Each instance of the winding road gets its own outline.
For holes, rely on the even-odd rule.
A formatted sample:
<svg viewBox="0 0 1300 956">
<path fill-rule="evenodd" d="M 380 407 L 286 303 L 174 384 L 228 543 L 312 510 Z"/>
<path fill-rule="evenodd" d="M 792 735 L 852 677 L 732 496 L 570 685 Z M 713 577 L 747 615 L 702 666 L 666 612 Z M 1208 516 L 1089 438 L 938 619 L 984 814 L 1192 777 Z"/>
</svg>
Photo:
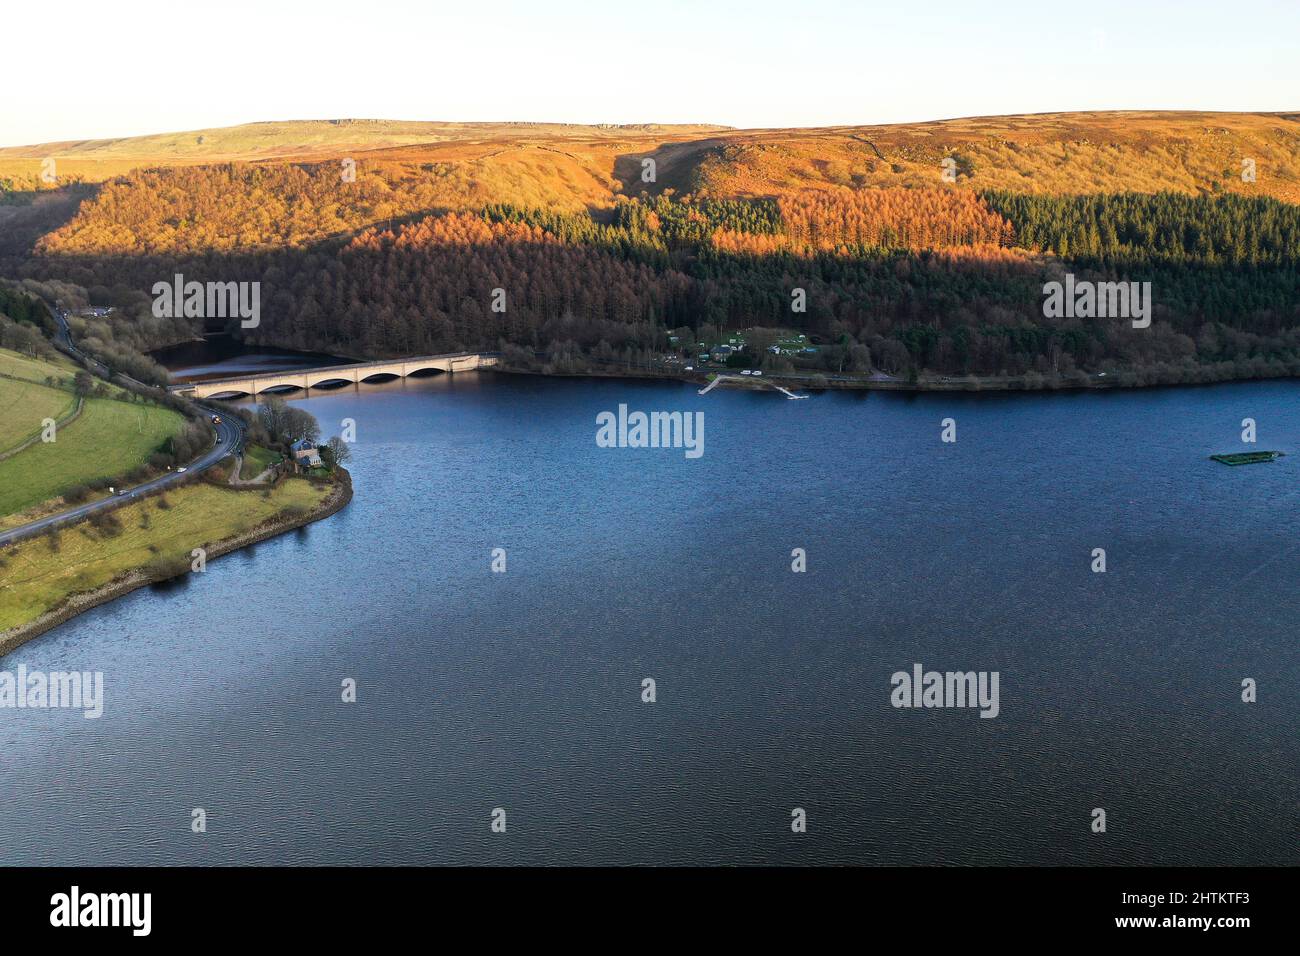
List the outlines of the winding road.
<svg viewBox="0 0 1300 956">
<path fill-rule="evenodd" d="M 118 494 L 54 514 L 5 531 L 0 532 L 0 548 L 37 535 L 81 521 L 96 513 L 111 510 L 149 493 L 174 485 L 208 469 L 227 456 L 241 450 L 244 436 L 244 422 L 236 417 L 221 418 L 220 424 L 214 426 L 215 442 L 211 449 L 185 467 L 185 472 L 170 471 L 133 487 L 118 490 Z M 100 363 L 85 357 L 72 343 L 65 314 L 62 310 L 50 307 L 61 332 L 55 337 L 58 344 L 76 357 L 84 359 L 107 376 L 112 372 Z M 220 416 L 218 410 L 196 403 L 210 415 Z"/>
</svg>

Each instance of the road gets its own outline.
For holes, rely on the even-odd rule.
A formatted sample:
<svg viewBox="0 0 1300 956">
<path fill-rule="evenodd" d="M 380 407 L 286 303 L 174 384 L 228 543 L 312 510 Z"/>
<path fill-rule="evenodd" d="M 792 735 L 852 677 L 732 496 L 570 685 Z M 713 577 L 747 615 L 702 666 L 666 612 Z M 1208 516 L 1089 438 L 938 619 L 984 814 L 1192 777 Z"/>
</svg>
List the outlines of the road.
<svg viewBox="0 0 1300 956">
<path fill-rule="evenodd" d="M 46 306 L 50 311 L 55 319 L 58 331 L 54 338 L 55 344 L 91 365 L 105 374 L 109 374 L 107 367 L 80 352 L 72 343 L 70 329 L 66 319 L 66 311 L 58 308 L 49 306 L 46 302 Z"/>
<path fill-rule="evenodd" d="M 112 510 L 126 502 L 185 480 L 191 475 L 203 472 L 227 456 L 241 449 L 244 436 L 244 422 L 236 417 L 222 418 L 219 425 L 214 426 L 215 442 L 212 448 L 187 466 L 185 472 L 171 471 L 125 490 L 125 494 L 119 494 L 54 514 L 0 533 L 0 548 L 43 533 L 81 521 L 99 512 Z M 79 357 L 84 357 L 72 344 L 64 312 L 56 308 L 51 308 L 60 328 L 58 343 Z M 218 411 L 196 402 L 210 415 L 219 415 Z M 100 363 L 91 361 L 92 365 L 108 374 L 109 370 Z"/>
</svg>

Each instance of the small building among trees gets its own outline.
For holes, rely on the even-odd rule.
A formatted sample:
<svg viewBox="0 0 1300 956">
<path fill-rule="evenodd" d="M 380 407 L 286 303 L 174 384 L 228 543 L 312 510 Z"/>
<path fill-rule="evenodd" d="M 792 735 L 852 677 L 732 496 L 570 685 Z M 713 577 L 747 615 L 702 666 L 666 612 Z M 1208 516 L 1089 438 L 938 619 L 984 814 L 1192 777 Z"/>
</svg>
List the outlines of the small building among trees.
<svg viewBox="0 0 1300 956">
<path fill-rule="evenodd" d="M 296 441 L 290 446 L 295 462 L 301 467 L 321 467 L 323 463 L 317 447 L 311 442 L 304 438 Z"/>
</svg>

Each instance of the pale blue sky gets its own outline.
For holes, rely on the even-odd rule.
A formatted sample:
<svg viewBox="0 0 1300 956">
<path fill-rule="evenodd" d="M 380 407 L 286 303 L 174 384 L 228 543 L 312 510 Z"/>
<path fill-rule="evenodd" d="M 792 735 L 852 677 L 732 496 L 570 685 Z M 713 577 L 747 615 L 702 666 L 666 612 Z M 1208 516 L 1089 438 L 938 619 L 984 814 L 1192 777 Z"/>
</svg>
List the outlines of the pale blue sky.
<svg viewBox="0 0 1300 956">
<path fill-rule="evenodd" d="M 1096 0 L 1080 3 L 1019 0 L 896 0 L 889 2 L 650 0 L 551 0 L 547 2 L 364 0 L 189 2 L 185 0 L 66 0 L 55 5 L 16 2 L 5 7 L 0 90 L 0 145 L 131 135 L 279 119 L 366 117 L 395 119 L 602 122 L 711 122 L 744 127 L 863 124 L 1004 113 L 1133 108 L 1300 111 L 1300 0 Z"/>
</svg>

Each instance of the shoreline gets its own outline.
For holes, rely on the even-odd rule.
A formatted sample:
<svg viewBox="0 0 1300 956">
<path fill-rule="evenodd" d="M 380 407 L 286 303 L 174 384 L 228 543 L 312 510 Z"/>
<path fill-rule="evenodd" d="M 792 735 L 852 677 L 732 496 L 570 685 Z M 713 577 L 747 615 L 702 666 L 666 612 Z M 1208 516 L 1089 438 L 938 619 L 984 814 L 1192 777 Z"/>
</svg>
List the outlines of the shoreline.
<svg viewBox="0 0 1300 956">
<path fill-rule="evenodd" d="M 69 595 L 60 604 L 27 623 L 0 633 L 0 658 L 76 616 L 156 582 L 137 568 L 93 590 Z M 207 559 L 212 560 L 327 518 L 342 510 L 353 498 L 351 475 L 346 469 L 339 467 L 339 478 L 334 489 L 316 509 L 296 518 L 273 518 L 241 535 L 215 543 L 208 551 Z"/>
<path fill-rule="evenodd" d="M 1116 378 L 1103 382 L 1058 382 L 1054 384 L 1026 385 L 1020 377 L 988 378 L 975 381 L 955 379 L 947 382 L 922 382 L 855 380 L 829 380 L 815 386 L 801 378 L 791 378 L 767 372 L 759 378 L 731 378 L 717 387 L 769 391 L 773 385 L 815 392 L 846 391 L 875 391 L 917 394 L 951 393 L 1046 394 L 1069 392 L 1127 392 L 1171 388 L 1196 388 L 1271 381 L 1296 380 L 1300 375 L 1291 373 L 1182 382 L 1175 381 L 1123 384 Z M 562 372 L 499 366 L 484 370 L 497 374 L 522 375 L 549 378 L 595 378 L 679 382 L 704 388 L 711 380 L 698 375 L 630 369 L 615 371 L 591 370 Z M 719 375 L 738 376 L 738 370 L 711 370 Z"/>
</svg>

